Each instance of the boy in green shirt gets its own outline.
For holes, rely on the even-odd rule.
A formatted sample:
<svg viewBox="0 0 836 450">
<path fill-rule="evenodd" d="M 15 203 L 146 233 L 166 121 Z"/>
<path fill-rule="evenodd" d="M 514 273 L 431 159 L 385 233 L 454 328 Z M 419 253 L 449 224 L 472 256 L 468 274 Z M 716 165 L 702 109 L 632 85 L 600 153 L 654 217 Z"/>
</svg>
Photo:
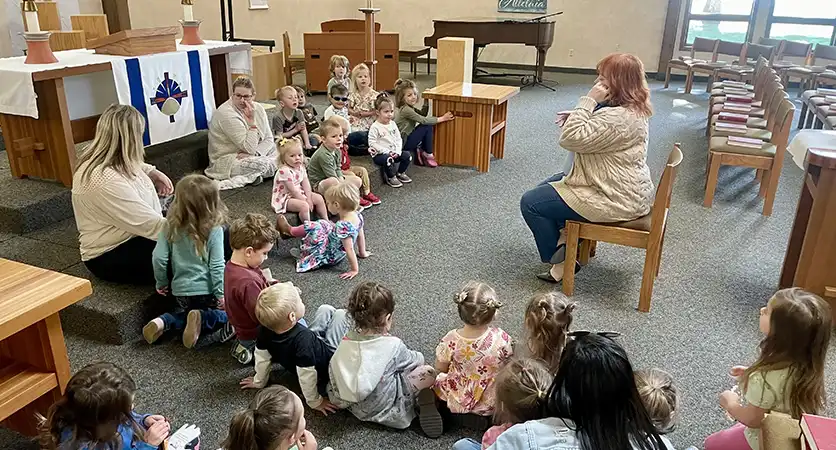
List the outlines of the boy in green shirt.
<svg viewBox="0 0 836 450">
<path fill-rule="evenodd" d="M 359 189 L 363 181 L 357 176 L 345 174 L 341 171 L 340 159 L 341 155 L 340 148 L 343 142 L 342 127 L 338 122 L 327 119 L 320 128 L 322 143 L 310 158 L 307 169 L 309 179 L 313 189 L 323 195 L 328 188 L 335 185 L 342 179 L 346 179 Z"/>
</svg>

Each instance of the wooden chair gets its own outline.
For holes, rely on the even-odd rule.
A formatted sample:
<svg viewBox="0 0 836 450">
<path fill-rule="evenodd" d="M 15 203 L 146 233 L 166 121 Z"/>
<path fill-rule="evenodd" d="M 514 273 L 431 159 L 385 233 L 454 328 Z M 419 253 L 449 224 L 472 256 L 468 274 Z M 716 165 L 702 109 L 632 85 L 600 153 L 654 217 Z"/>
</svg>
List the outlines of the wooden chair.
<svg viewBox="0 0 836 450">
<path fill-rule="evenodd" d="M 304 70 L 305 66 L 305 55 L 291 54 L 292 49 L 288 32 L 283 32 L 283 43 L 284 67 L 286 82 L 291 85 L 293 84 L 293 73 Z"/>
<path fill-rule="evenodd" d="M 799 95 L 805 90 L 806 86 L 813 86 L 818 75 L 826 71 L 826 66 L 828 62 L 836 62 L 836 46 L 832 46 L 817 44 L 812 52 L 808 62 L 803 66 L 793 67 L 786 70 L 786 75 L 787 82 L 793 78 L 797 78 L 800 80 Z"/>
<path fill-rule="evenodd" d="M 764 66 L 761 72 L 756 78 L 755 89 L 747 95 L 752 97 L 753 102 L 751 103 L 752 109 L 747 113 L 750 117 L 747 123 L 748 127 L 766 129 L 766 123 L 763 119 L 765 116 L 767 104 L 765 104 L 771 97 L 775 90 L 773 84 L 778 82 L 778 76 L 774 71 L 767 66 Z M 712 94 L 709 100 L 706 134 L 708 136 L 719 115 L 724 109 L 724 105 L 726 101 L 725 92 L 724 90 L 712 90 Z M 717 91 L 721 94 L 714 95 Z"/>
<path fill-rule="evenodd" d="M 763 107 L 758 112 L 755 107 L 751 111 L 755 113 L 761 113 L 760 117 L 766 121 L 766 126 L 762 128 L 752 126 L 748 127 L 745 134 L 733 133 L 722 129 L 718 129 L 716 125 L 716 119 L 711 123 L 710 128 L 709 137 L 720 136 L 741 136 L 759 139 L 770 142 L 776 127 L 776 122 L 775 117 L 778 111 L 778 107 L 782 102 L 782 100 L 788 97 L 782 86 L 775 78 L 765 90 L 767 91 L 766 98 L 763 102 Z"/>
<path fill-rule="evenodd" d="M 745 45 L 740 60 L 728 66 L 718 69 L 714 78 L 721 79 L 727 79 L 739 81 L 749 81 L 754 79 L 755 70 L 752 66 L 753 64 L 749 59 L 759 62 L 754 64 L 761 64 L 764 58 L 770 66 L 778 47 L 772 46 L 768 46 L 751 43 Z"/>
<path fill-rule="evenodd" d="M 708 39 L 696 37 L 691 47 L 690 56 L 673 59 L 668 62 L 666 70 L 664 88 L 668 88 L 671 76 L 672 69 L 682 70 L 686 72 L 686 77 L 690 70 L 691 66 L 696 63 L 713 62 L 717 61 L 717 47 L 720 41 L 716 39 Z M 710 53 L 709 60 L 697 59 L 697 52 L 702 53 Z M 685 93 L 690 93 L 691 89 L 691 85 L 686 81 L 685 89 Z"/>
<path fill-rule="evenodd" d="M 782 59 L 785 48 L 785 46 L 788 41 L 780 39 L 776 39 L 763 37 L 758 40 L 759 45 L 767 46 L 771 46 L 776 48 L 775 55 L 775 59 L 777 60 Z"/>
<path fill-rule="evenodd" d="M 566 221 L 567 240 L 562 287 L 564 294 L 571 296 L 574 292 L 575 270 L 579 242 L 582 238 L 579 260 L 581 264 L 587 264 L 597 241 L 646 249 L 646 254 L 638 310 L 649 313 L 654 282 L 659 273 L 662 252 L 673 185 L 683 155 L 678 142 L 670 154 L 657 189 L 654 203 L 649 214 L 633 221 L 616 223 L 590 223 L 571 221 Z"/>
<path fill-rule="evenodd" d="M 788 87 L 789 81 L 785 76 L 788 69 L 799 66 L 799 64 L 783 59 L 789 57 L 800 58 L 803 64 L 807 64 L 811 57 L 813 48 L 813 44 L 811 43 L 783 40 L 782 48 L 772 65 L 782 78 L 782 84 Z"/>
<path fill-rule="evenodd" d="M 741 166 L 757 169 L 757 176 L 760 182 L 759 196 L 764 198 L 763 215 L 767 216 L 771 215 L 775 196 L 795 110 L 794 104 L 789 99 L 783 99 L 774 118 L 778 121 L 777 128 L 773 131 L 771 142 L 764 142 L 761 148 L 751 148 L 728 145 L 726 137 L 715 136 L 709 140 L 709 155 L 706 180 L 704 206 L 708 208 L 712 206 L 718 178 L 720 166 L 725 165 Z"/>
<path fill-rule="evenodd" d="M 826 104 L 825 95 L 819 94 L 817 88 L 823 88 L 836 89 L 836 74 L 826 73 L 822 73 L 817 76 L 815 82 L 810 90 L 804 91 L 801 96 L 802 97 L 801 104 L 802 106 L 797 127 L 800 129 L 814 127 L 818 108 Z M 822 124 L 823 126 L 826 122 L 825 120 Z"/>
<path fill-rule="evenodd" d="M 706 86 L 706 92 L 710 92 L 713 83 L 715 79 L 716 70 L 730 65 L 728 61 L 721 61 L 715 60 L 710 62 L 695 63 L 689 69 L 686 81 L 686 85 L 693 85 L 693 78 L 696 73 L 708 74 L 708 82 Z M 738 57 L 738 60 L 743 60 L 745 44 L 721 40 L 717 44 L 716 55 L 723 55 Z"/>
<path fill-rule="evenodd" d="M 321 22 L 321 31 L 326 33 L 335 32 L 365 32 L 365 20 L 361 19 L 338 19 L 329 21 Z M 381 29 L 381 24 L 377 21 L 375 24 L 375 32 L 379 33 Z"/>
</svg>

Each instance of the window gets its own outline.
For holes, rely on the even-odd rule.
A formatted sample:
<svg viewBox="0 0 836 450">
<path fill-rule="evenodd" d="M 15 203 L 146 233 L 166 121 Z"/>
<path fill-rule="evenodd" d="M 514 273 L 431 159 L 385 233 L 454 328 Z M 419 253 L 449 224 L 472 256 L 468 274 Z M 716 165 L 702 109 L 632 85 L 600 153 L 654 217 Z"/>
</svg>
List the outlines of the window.
<svg viewBox="0 0 836 450">
<path fill-rule="evenodd" d="M 827 45 L 836 45 L 836 1 L 808 0 L 774 0 L 773 7 L 770 12 L 767 36 L 773 38 Z"/>
<path fill-rule="evenodd" d="M 728 41 L 741 42 L 747 41 L 750 36 L 750 26 L 755 0 L 687 0 L 684 27 L 687 31 L 682 34 L 681 47 L 685 48 L 691 45 L 696 37 L 711 39 L 720 39 Z"/>
</svg>

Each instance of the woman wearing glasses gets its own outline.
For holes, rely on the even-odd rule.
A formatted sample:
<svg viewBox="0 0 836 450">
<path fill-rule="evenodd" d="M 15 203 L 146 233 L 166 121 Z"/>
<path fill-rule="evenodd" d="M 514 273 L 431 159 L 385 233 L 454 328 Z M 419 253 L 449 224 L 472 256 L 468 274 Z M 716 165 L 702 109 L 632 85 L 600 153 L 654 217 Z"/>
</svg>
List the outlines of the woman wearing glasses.
<svg viewBox="0 0 836 450">
<path fill-rule="evenodd" d="M 264 178 L 273 178 L 277 169 L 277 152 L 269 120 L 263 107 L 254 100 L 254 87 L 250 78 L 240 77 L 233 84 L 233 96 L 215 111 L 209 127 L 208 152 L 210 163 L 205 172 L 207 176 L 221 182 L 220 189 L 227 189 L 260 182 Z"/>
</svg>

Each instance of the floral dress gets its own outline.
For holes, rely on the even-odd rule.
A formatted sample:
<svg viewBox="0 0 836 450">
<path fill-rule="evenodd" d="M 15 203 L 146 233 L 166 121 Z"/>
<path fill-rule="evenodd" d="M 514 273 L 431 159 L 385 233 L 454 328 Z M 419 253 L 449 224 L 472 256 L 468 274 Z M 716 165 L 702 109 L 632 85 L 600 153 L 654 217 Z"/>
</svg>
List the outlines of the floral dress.
<svg viewBox="0 0 836 450">
<path fill-rule="evenodd" d="M 356 242 L 358 235 L 364 224 L 363 216 L 358 213 L 359 227 L 348 221 L 338 221 L 334 223 L 328 220 L 307 221 L 303 224 L 306 234 L 300 249 L 301 256 L 297 264 L 297 272 L 307 272 L 323 266 L 335 265 L 343 260 L 347 256 L 341 240 L 350 237 Z"/>
<path fill-rule="evenodd" d="M 275 175 L 274 180 L 271 202 L 271 206 L 277 214 L 284 214 L 286 211 L 287 203 L 291 196 L 286 183 L 291 183 L 301 190 L 302 188 L 302 183 L 307 177 L 306 169 L 302 165 L 298 168 L 294 168 L 284 165 L 279 167 Z"/>
<path fill-rule="evenodd" d="M 349 107 L 352 109 L 362 111 L 374 111 L 374 106 L 375 100 L 378 96 L 378 92 L 372 89 L 365 95 L 363 95 L 358 92 L 352 92 L 349 96 Z M 375 116 L 361 117 L 350 115 L 351 132 L 364 131 L 368 131 L 377 118 Z"/>
<path fill-rule="evenodd" d="M 494 380 L 497 374 L 513 354 L 512 340 L 506 332 L 496 327 L 491 327 L 476 339 L 463 338 L 455 329 L 446 334 L 436 349 L 437 362 L 450 364 L 448 372 L 439 374 L 436 379 L 434 389 L 439 398 L 447 402 L 448 407 L 452 413 L 463 414 L 470 413 L 487 416 L 493 414 L 495 402 Z"/>
</svg>

